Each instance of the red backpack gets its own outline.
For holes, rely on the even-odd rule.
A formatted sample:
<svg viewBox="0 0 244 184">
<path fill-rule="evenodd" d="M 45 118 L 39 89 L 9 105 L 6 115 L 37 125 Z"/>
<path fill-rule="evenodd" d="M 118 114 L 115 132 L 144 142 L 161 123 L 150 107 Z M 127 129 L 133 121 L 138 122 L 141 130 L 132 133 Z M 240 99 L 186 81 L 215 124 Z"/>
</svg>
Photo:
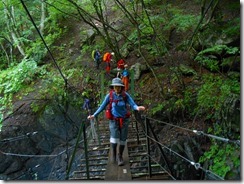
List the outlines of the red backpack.
<svg viewBox="0 0 244 184">
<path fill-rule="evenodd" d="M 110 99 L 108 107 L 105 112 L 105 114 L 106 118 L 110 120 L 114 120 L 114 118 L 111 112 L 112 106 L 112 102 L 116 102 L 119 100 L 113 100 L 113 94 L 114 90 L 112 90 L 114 89 L 110 90 L 109 97 Z M 124 118 L 129 118 L 131 115 L 131 113 L 129 109 L 129 107 L 127 104 L 127 112 Z M 127 98 L 125 91 L 122 91 L 123 100 L 126 102 Z"/>
<path fill-rule="evenodd" d="M 117 63 L 117 68 L 124 70 L 122 69 L 124 69 L 125 61 L 122 59 L 120 59 Z"/>
</svg>

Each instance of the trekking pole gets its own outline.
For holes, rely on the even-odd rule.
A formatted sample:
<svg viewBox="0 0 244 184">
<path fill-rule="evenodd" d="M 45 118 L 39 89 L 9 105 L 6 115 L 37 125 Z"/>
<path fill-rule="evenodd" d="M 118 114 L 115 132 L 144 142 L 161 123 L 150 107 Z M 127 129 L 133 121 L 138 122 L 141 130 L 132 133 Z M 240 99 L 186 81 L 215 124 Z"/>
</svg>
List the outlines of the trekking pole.
<svg viewBox="0 0 244 184">
<path fill-rule="evenodd" d="M 100 134 L 99 124 L 98 117 L 96 117 L 95 120 L 96 122 L 97 134 L 96 133 L 97 137 L 99 146 L 101 145 Z"/>
<path fill-rule="evenodd" d="M 92 136 L 94 143 L 97 138 L 97 136 L 95 126 L 95 120 L 94 119 L 90 119 L 90 123 Z M 91 115 L 90 110 L 88 110 L 89 116 Z"/>
</svg>

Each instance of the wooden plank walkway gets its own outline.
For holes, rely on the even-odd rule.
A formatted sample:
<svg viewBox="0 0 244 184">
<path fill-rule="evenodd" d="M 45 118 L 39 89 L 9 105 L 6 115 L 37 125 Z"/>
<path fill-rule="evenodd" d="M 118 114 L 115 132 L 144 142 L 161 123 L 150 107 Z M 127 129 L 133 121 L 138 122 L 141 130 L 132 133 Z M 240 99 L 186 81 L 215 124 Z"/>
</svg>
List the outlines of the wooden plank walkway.
<svg viewBox="0 0 244 184">
<path fill-rule="evenodd" d="M 112 148 L 110 147 L 109 136 L 109 126 L 104 122 L 99 123 L 99 133 L 100 141 L 93 141 L 92 139 L 88 141 L 88 151 L 89 173 L 89 177 L 87 177 L 86 165 L 85 158 L 81 159 L 79 170 L 74 171 L 71 180 L 101 180 L 114 181 L 151 180 L 170 180 L 170 179 L 167 173 L 163 172 L 160 169 L 159 165 L 155 163 L 152 163 L 152 174 L 149 178 L 148 169 L 148 160 L 146 154 L 146 140 L 145 136 L 141 130 L 141 127 L 139 127 L 139 133 L 136 133 L 135 129 L 132 125 L 132 123 L 129 127 L 129 134 L 127 142 L 124 151 L 123 155 L 124 165 L 119 167 L 116 161 L 116 163 L 111 162 L 112 152 Z M 138 142 L 137 137 L 141 137 Z"/>
<path fill-rule="evenodd" d="M 117 162 L 115 163 L 114 164 L 111 160 L 112 154 L 112 148 L 110 148 L 108 162 L 106 169 L 105 176 L 105 180 L 109 180 L 110 181 L 114 180 L 121 181 L 127 181 L 132 180 L 132 178 L 130 168 L 129 158 L 127 145 L 126 145 L 124 150 L 123 157 L 124 161 L 124 165 L 122 166 L 118 166 Z"/>
</svg>

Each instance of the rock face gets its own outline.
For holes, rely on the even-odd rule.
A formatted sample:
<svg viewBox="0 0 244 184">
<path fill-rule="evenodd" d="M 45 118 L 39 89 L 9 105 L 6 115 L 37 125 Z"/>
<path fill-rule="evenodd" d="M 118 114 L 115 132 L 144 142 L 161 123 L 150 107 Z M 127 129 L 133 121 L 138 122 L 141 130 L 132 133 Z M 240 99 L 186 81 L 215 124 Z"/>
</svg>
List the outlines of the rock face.
<svg viewBox="0 0 244 184">
<path fill-rule="evenodd" d="M 141 73 L 142 73 L 148 70 L 148 67 L 145 65 L 138 63 L 136 63 L 129 68 L 134 71 L 134 78 L 135 80 L 139 80 L 141 75 Z"/>
<path fill-rule="evenodd" d="M 43 112 L 38 117 L 32 110 L 29 103 L 21 105 L 13 115 L 5 120 L 3 124 L 2 131 L 0 135 L 1 140 L 1 148 L 2 154 L 0 154 L 0 180 L 65 180 L 65 175 L 67 163 L 67 154 L 70 156 L 74 150 L 69 147 L 73 145 L 82 121 L 86 117 L 81 112 L 76 110 L 69 106 L 66 113 L 59 105 L 54 105 L 54 104 L 46 106 Z M 81 152 L 77 157 L 78 160 L 81 155 Z"/>
</svg>

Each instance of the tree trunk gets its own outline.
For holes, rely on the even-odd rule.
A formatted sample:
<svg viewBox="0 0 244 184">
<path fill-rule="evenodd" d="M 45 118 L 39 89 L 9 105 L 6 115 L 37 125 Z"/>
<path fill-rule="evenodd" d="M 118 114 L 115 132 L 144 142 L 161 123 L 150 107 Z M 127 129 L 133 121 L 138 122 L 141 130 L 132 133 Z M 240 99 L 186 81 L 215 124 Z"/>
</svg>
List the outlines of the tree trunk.
<svg viewBox="0 0 244 184">
<path fill-rule="evenodd" d="M 44 28 L 44 24 L 46 16 L 46 3 L 44 3 L 44 0 L 42 0 L 41 3 L 41 15 L 40 26 L 40 30 L 39 28 L 41 35 L 43 35 Z"/>
<path fill-rule="evenodd" d="M 26 57 L 25 56 L 25 53 L 23 48 L 22 48 L 24 45 L 20 39 L 18 38 L 20 38 L 20 34 L 18 33 L 16 25 L 14 15 L 15 17 L 14 12 L 14 8 L 12 5 L 11 10 L 7 7 L 9 7 L 6 1 L 4 0 L 3 0 L 4 10 L 6 11 L 4 11 L 6 19 L 7 27 L 9 31 L 9 32 L 14 44 L 16 44 L 17 47 L 22 56 Z"/>
</svg>

